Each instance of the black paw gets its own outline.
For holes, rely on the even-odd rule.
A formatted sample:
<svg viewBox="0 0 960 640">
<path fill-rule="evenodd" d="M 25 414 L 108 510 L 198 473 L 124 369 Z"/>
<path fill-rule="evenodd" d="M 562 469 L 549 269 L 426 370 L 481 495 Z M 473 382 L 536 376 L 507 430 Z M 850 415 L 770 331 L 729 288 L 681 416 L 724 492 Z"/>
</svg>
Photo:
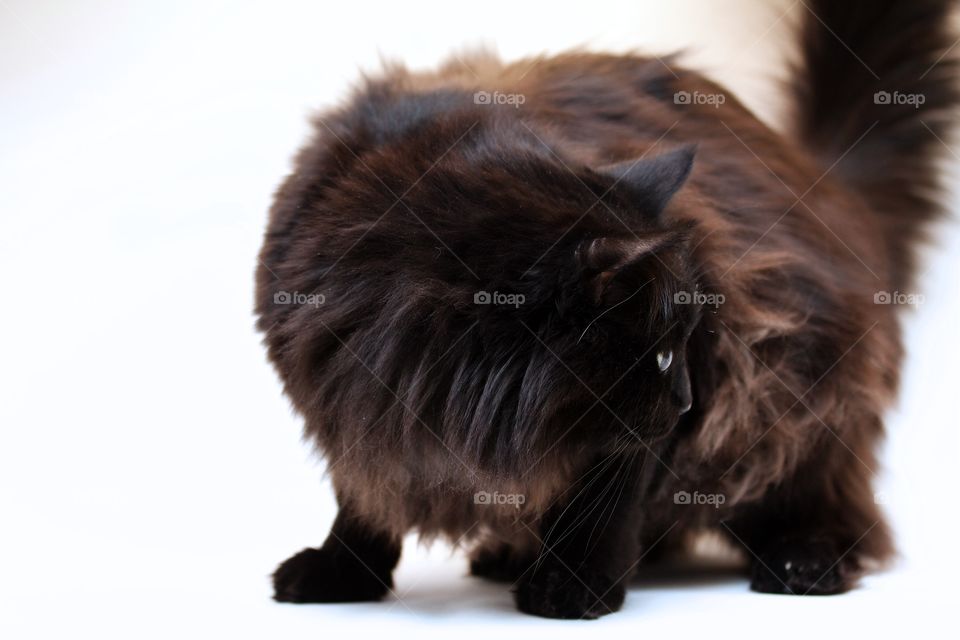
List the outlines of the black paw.
<svg viewBox="0 0 960 640">
<path fill-rule="evenodd" d="M 769 546 L 752 565 L 751 589 L 758 592 L 797 595 L 829 595 L 845 592 L 853 586 L 856 580 L 856 564 L 852 557 L 842 557 L 843 551 L 830 539 L 813 537 L 809 538 L 785 538 Z"/>
<path fill-rule="evenodd" d="M 307 548 L 283 562 L 273 574 L 274 600 L 281 602 L 306 603 L 354 602 L 379 600 L 393 587 L 390 571 L 380 576 L 341 549 L 331 550 L 324 548 Z"/>
<path fill-rule="evenodd" d="M 621 609 L 625 596 L 625 589 L 622 582 L 616 582 L 588 570 L 582 570 L 576 576 L 564 567 L 542 565 L 530 570 L 527 578 L 518 586 L 515 596 L 518 609 L 526 613 L 543 617 L 569 619 L 594 619 Z"/>
<path fill-rule="evenodd" d="M 497 546 L 478 548 L 472 555 L 470 563 L 470 573 L 475 576 L 499 582 L 516 582 L 532 567 L 536 560 L 533 555 L 517 551 L 509 545 L 502 544 Z"/>
</svg>

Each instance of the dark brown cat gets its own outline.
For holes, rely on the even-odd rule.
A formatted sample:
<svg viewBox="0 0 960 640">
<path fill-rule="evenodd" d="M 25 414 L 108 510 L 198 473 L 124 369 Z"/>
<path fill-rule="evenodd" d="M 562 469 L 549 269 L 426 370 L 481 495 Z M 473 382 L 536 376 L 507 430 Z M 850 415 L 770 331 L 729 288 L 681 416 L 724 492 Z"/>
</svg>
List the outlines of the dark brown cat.
<svg viewBox="0 0 960 640">
<path fill-rule="evenodd" d="M 795 86 L 794 136 L 787 138 L 769 130 L 722 88 L 668 60 L 581 53 L 507 64 L 485 55 L 418 75 L 398 67 L 365 85 L 342 109 L 318 117 L 316 137 L 301 153 L 272 210 L 257 276 L 259 326 L 287 392 L 328 461 L 341 510 L 325 544 L 290 557 L 274 574 L 276 600 L 295 602 L 368 601 L 389 592 L 404 533 L 446 537 L 473 547 L 472 573 L 515 582 L 519 609 L 552 618 L 597 617 L 621 607 L 627 580 L 643 555 L 711 527 L 744 548 L 752 563 L 752 588 L 772 593 L 827 594 L 848 590 L 863 570 L 891 554 L 890 535 L 870 489 L 884 411 L 895 394 L 902 351 L 895 303 L 910 286 L 914 251 L 925 225 L 935 216 L 937 136 L 945 136 L 958 99 L 945 0 L 808 1 Z"/>
</svg>

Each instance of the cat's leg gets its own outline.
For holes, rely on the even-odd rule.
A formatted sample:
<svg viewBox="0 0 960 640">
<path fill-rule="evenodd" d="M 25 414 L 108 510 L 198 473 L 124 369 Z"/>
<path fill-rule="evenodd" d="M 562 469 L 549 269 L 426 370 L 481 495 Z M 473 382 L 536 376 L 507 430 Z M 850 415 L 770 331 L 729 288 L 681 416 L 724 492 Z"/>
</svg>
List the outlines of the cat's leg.
<svg viewBox="0 0 960 640">
<path fill-rule="evenodd" d="M 638 555 L 638 548 L 640 463 L 638 457 L 616 456 L 602 461 L 584 475 L 543 518 L 537 535 L 541 542 L 539 556 L 533 566 L 523 576 L 516 589 L 516 602 L 520 611 L 551 618 L 594 618 L 619 610 L 625 598 L 625 585 L 635 567 Z"/>
<path fill-rule="evenodd" d="M 533 567 L 537 557 L 536 541 L 531 534 L 511 540 L 492 539 L 484 541 L 470 553 L 470 573 L 475 576 L 494 581 L 515 583 L 523 577 Z"/>
<path fill-rule="evenodd" d="M 272 576 L 276 601 L 302 603 L 333 602 L 353 602 L 379 600 L 393 587 L 392 572 L 399 560 L 401 549 L 400 537 L 376 529 L 342 504 L 328 537 L 321 547 L 304 549 L 281 564 Z"/>
<path fill-rule="evenodd" d="M 893 552 L 889 532 L 874 497 L 872 480 L 875 461 L 867 442 L 841 442 L 829 434 L 805 464 L 767 496 L 760 504 L 732 523 L 730 530 L 739 544 L 743 545 L 751 562 L 751 588 L 759 592 L 800 595 L 824 595 L 840 593 L 852 589 L 868 563 L 884 561 Z"/>
</svg>

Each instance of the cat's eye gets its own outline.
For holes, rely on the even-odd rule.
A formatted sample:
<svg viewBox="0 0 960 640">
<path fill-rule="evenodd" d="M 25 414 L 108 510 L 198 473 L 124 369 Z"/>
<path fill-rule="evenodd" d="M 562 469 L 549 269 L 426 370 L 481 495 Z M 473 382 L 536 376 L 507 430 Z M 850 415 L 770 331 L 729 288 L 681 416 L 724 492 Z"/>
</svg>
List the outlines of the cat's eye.
<svg viewBox="0 0 960 640">
<path fill-rule="evenodd" d="M 671 364 L 673 359 L 673 355 L 672 350 L 668 350 L 664 351 L 657 352 L 656 358 L 658 367 L 661 372 L 665 372 L 669 368 Z"/>
</svg>

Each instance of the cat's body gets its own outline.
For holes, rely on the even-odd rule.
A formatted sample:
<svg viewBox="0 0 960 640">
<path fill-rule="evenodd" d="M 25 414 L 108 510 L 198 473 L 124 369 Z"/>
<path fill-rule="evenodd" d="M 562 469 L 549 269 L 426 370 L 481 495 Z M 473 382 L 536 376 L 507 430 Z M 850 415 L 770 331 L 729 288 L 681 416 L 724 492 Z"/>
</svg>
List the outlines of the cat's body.
<svg viewBox="0 0 960 640">
<path fill-rule="evenodd" d="M 917 230 L 937 209 L 922 189 L 932 183 L 931 144 L 916 141 L 921 125 L 944 131 L 943 111 L 956 102 L 951 74 L 941 71 L 916 79 L 948 45 L 941 17 L 948 3 L 812 4 L 826 21 L 862 48 L 886 79 L 852 80 L 858 60 L 837 62 L 838 46 L 810 20 L 798 94 L 800 143 L 769 130 L 721 88 L 669 60 L 581 53 L 504 65 L 488 55 L 457 61 L 432 74 L 414 74 L 398 68 L 367 84 L 344 109 L 318 118 L 318 134 L 277 196 L 258 272 L 258 310 L 270 353 L 310 434 L 327 456 L 342 511 L 325 546 L 292 557 L 274 575 L 278 599 L 296 601 L 366 600 L 386 593 L 405 532 L 440 535 L 475 547 L 473 569 L 478 575 L 516 580 L 518 605 L 528 612 L 557 617 L 596 617 L 621 605 L 624 584 L 640 557 L 702 528 L 716 528 L 754 559 L 753 587 L 763 591 L 829 593 L 846 590 L 867 563 L 887 559 L 892 546 L 871 488 L 883 412 L 895 395 L 901 352 L 896 305 L 877 304 L 883 293 L 906 288 Z M 907 25 L 933 39 L 903 67 L 883 63 L 877 35 L 854 37 L 856 11 L 877 12 L 880 26 Z M 863 103 L 885 81 L 926 92 L 926 103 L 914 115 L 895 105 Z M 304 306 L 284 295 L 323 295 Z M 828 102 L 855 118 L 834 118 Z"/>
</svg>

